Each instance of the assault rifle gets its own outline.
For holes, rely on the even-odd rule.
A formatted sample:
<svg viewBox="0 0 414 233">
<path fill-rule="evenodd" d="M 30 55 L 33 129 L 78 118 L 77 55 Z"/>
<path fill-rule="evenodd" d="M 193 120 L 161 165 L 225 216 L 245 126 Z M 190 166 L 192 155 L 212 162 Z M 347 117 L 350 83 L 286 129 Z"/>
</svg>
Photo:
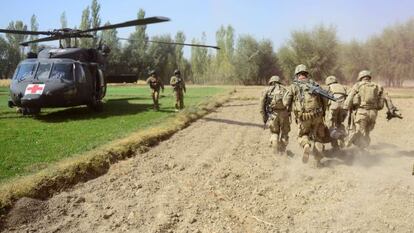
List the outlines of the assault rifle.
<svg viewBox="0 0 414 233">
<path fill-rule="evenodd" d="M 400 111 L 396 108 L 393 109 L 389 110 L 388 110 L 386 114 L 386 118 L 387 120 L 391 120 L 392 118 L 396 118 L 403 119 L 402 115 L 396 112 Z"/>
<path fill-rule="evenodd" d="M 318 95 L 322 97 L 336 102 L 337 100 L 334 96 L 334 95 L 323 89 L 320 85 L 315 82 L 311 81 L 312 82 L 303 82 L 296 79 L 293 82 L 297 84 L 299 84 L 306 85 L 308 89 L 308 92 L 313 95 Z"/>
</svg>

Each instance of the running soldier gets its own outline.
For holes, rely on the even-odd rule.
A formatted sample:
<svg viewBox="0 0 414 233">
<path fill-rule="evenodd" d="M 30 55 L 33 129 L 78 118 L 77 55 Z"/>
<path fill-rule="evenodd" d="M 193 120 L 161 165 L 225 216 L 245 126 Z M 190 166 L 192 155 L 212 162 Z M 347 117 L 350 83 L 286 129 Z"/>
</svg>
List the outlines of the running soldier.
<svg viewBox="0 0 414 233">
<path fill-rule="evenodd" d="M 265 126 L 269 122 L 269 126 L 271 134 L 270 140 L 270 144 L 276 153 L 277 154 L 284 154 L 288 143 L 290 128 L 290 112 L 288 112 L 286 107 L 283 104 L 283 98 L 287 91 L 286 87 L 282 85 L 279 76 L 272 76 L 268 82 L 269 86 L 264 91 L 261 98 L 260 103 L 260 112 L 262 116 Z"/>
<path fill-rule="evenodd" d="M 284 104 L 289 110 L 293 109 L 296 121 L 299 126 L 298 140 L 300 145 L 303 149 L 303 154 L 302 161 L 307 164 L 310 154 L 313 154 L 316 162 L 316 166 L 319 166 L 322 158 L 322 153 L 324 149 L 323 143 L 326 143 L 330 141 L 329 132 L 324 123 L 324 115 L 326 107 L 322 96 L 333 98 L 326 91 L 324 92 L 316 82 L 309 78 L 309 73 L 305 65 L 301 64 L 296 67 L 295 72 L 295 78 L 283 100 Z"/>
<path fill-rule="evenodd" d="M 402 118 L 401 114 L 397 114 L 398 110 L 393 104 L 389 96 L 386 94 L 381 86 L 371 81 L 372 77 L 371 72 L 367 70 L 364 70 L 358 73 L 358 81 L 351 89 L 348 96 L 345 101 L 345 106 L 348 110 L 351 117 L 348 126 L 350 130 L 346 145 L 350 146 L 354 144 L 363 150 L 370 145 L 370 132 L 374 129 L 378 110 L 383 109 L 385 103 L 388 110 L 387 115 L 388 120 L 395 117 Z"/>
<path fill-rule="evenodd" d="M 344 102 L 347 96 L 347 90 L 345 86 L 339 84 L 335 76 L 330 76 L 325 79 L 325 84 L 327 85 L 327 89 L 336 99 L 336 101 L 328 100 L 327 105 L 327 109 L 325 119 L 330 133 L 332 149 L 337 150 L 344 147 L 344 139 L 346 135 L 346 131 L 345 126 L 343 123 L 347 115 L 347 111 L 344 107 Z"/>
</svg>

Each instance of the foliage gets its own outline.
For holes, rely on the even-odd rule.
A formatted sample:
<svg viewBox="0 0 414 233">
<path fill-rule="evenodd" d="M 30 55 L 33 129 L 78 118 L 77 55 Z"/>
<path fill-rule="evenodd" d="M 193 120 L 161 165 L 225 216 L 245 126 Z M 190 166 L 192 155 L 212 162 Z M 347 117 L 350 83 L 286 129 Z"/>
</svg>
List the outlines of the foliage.
<svg viewBox="0 0 414 233">
<path fill-rule="evenodd" d="M 171 89 L 166 89 L 160 100 L 161 110 L 156 112 L 152 110 L 152 101 L 149 88 L 133 86 L 119 87 L 109 86 L 104 106 L 104 111 L 99 113 L 93 112 L 86 107 L 65 108 L 57 109 L 42 109 L 41 115 L 37 117 L 21 117 L 14 109 L 6 108 L 8 88 L 0 88 L 0 140 L 3 144 L 0 148 L 0 181 L 13 176 L 30 173 L 43 168 L 52 162 L 77 154 L 91 150 L 112 140 L 124 137 L 135 131 L 155 126 L 167 119 L 175 116 L 174 107 L 174 97 Z M 188 109 L 225 90 L 222 88 L 210 87 L 191 87 L 185 95 L 185 102 Z M 65 146 L 61 147 L 64 141 Z"/>
<path fill-rule="evenodd" d="M 292 37 L 285 46 L 281 47 L 278 52 L 278 58 L 285 77 L 289 78 L 293 76 L 295 66 L 301 64 L 305 64 L 308 68 L 312 77 L 316 80 L 324 80 L 324 78 L 330 75 L 335 75 L 337 71 L 338 43 L 335 27 L 326 27 L 322 25 L 317 27 L 316 27 L 311 31 L 295 31 L 292 33 Z"/>
<path fill-rule="evenodd" d="M 39 24 L 38 24 L 36 16 L 33 14 L 31 18 L 31 25 L 30 30 L 33 31 L 37 31 L 39 28 Z M 33 52 L 37 52 L 38 47 L 37 43 L 33 43 L 31 44 L 30 45 L 30 50 Z M 31 35 L 30 38 L 30 40 L 34 40 L 38 39 L 38 35 Z"/>
</svg>

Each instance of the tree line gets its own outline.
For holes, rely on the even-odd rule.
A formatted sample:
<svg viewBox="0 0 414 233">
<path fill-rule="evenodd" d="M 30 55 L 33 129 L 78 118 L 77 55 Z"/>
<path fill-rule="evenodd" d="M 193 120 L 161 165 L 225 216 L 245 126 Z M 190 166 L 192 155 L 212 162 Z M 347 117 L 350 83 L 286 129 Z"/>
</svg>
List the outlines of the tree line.
<svg viewBox="0 0 414 233">
<path fill-rule="evenodd" d="M 404 81 L 413 80 L 414 56 L 414 18 L 404 23 L 394 25 L 384 29 L 382 33 L 374 36 L 363 42 L 358 41 L 342 42 L 338 39 L 336 28 L 332 26 L 319 25 L 310 30 L 301 30 L 292 32 L 288 41 L 276 50 L 271 41 L 267 39 L 258 40 L 250 34 L 236 35 L 235 29 L 230 25 L 220 27 L 217 31 L 215 37 L 216 43 L 221 49 L 216 51 L 208 48 L 200 47 L 191 47 L 190 58 L 184 57 L 183 46 L 179 45 L 149 43 L 147 40 L 184 43 L 187 39 L 184 32 L 179 31 L 173 36 L 169 34 L 155 35 L 150 38 L 146 32 L 146 26 L 136 26 L 134 30 L 125 41 L 118 37 L 116 29 L 94 32 L 95 39 L 86 38 L 72 39 L 71 43 L 86 48 L 97 47 L 100 40 L 110 47 L 111 51 L 108 58 L 108 74 L 135 74 L 141 79 L 145 79 L 150 70 L 156 70 L 163 81 L 167 83 L 174 69 L 180 69 L 187 82 L 199 84 L 235 84 L 250 85 L 265 84 L 271 75 L 277 74 L 288 82 L 293 76 L 294 67 L 298 64 L 304 64 L 308 66 L 312 77 L 318 81 L 323 81 L 328 75 L 334 75 L 344 83 L 355 83 L 358 72 L 363 69 L 370 69 L 377 79 L 381 80 L 387 86 L 402 86 Z M 8 34 L 0 37 L 0 78 L 11 77 L 19 61 L 24 58 L 24 53 L 28 50 L 35 52 L 41 48 L 37 44 L 33 44 L 25 51 L 18 44 L 23 41 L 37 39 L 37 36 Z M 97 0 L 92 0 L 91 4 L 83 10 L 78 29 L 83 30 L 102 26 L 100 15 L 100 5 Z M 17 30 L 39 30 L 36 15 L 32 15 L 30 24 L 30 28 L 21 21 L 12 21 L 7 28 Z M 206 44 L 207 38 L 204 32 L 200 37 L 191 39 L 191 43 Z M 68 27 L 65 11 L 60 16 L 61 28 Z M 145 11 L 141 8 L 136 15 L 138 19 L 145 18 Z M 109 25 L 110 21 L 103 24 Z"/>
</svg>

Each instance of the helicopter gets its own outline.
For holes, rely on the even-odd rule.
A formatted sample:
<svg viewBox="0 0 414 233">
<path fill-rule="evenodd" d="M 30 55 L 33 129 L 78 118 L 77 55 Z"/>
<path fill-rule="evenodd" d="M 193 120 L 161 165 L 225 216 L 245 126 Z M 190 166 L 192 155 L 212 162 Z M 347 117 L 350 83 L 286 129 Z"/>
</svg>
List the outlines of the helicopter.
<svg viewBox="0 0 414 233">
<path fill-rule="evenodd" d="M 75 41 L 75 46 L 71 47 L 70 38 L 95 38 L 90 32 L 126 27 L 144 25 L 170 21 L 168 17 L 156 16 L 128 21 L 121 23 L 92 28 L 85 30 L 66 28 L 49 31 L 27 31 L 0 29 L 0 33 L 6 33 L 30 35 L 46 35 L 47 37 L 20 43 L 23 46 L 27 46 L 32 43 L 36 43 L 50 41 L 59 40 L 59 48 L 46 48 L 41 50 L 37 53 L 29 52 L 26 59 L 20 62 L 17 67 L 12 78 L 10 86 L 10 98 L 7 105 L 11 108 L 17 107 L 23 115 L 35 115 L 39 114 L 42 108 L 70 107 L 74 106 L 85 105 L 95 111 L 101 111 L 103 107 L 103 99 L 106 93 L 107 83 L 104 72 L 106 67 L 106 59 L 111 49 L 100 41 L 97 48 L 78 48 Z M 184 45 L 205 47 L 208 45 L 182 44 Z M 61 40 L 69 42 L 64 48 L 62 45 Z M 209 47 L 220 48 L 213 46 L 207 46 Z M 159 43 L 167 43 L 169 42 L 157 42 Z M 149 41 L 156 43 L 157 41 Z"/>
</svg>

